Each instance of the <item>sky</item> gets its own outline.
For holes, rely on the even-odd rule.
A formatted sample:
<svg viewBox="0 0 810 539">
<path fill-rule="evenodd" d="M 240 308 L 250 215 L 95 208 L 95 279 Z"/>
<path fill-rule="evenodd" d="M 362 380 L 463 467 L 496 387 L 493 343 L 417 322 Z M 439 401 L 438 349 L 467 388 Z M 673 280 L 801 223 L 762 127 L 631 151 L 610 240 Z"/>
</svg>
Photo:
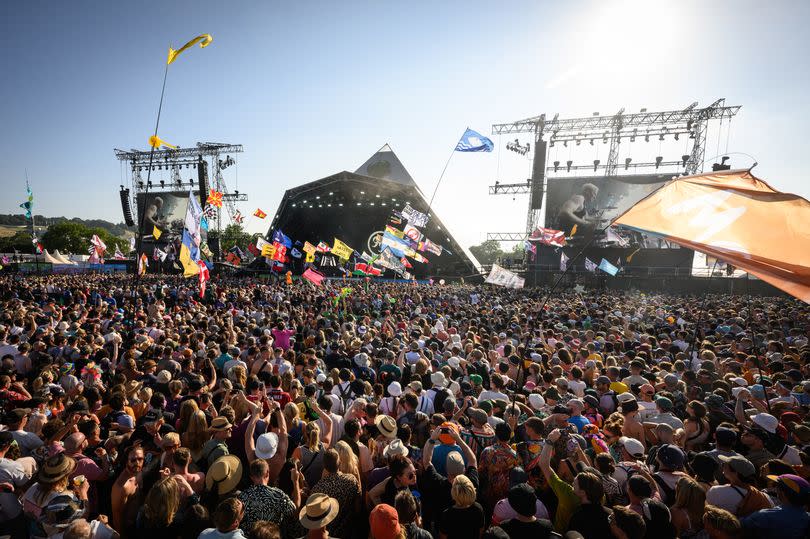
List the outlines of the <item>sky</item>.
<svg viewBox="0 0 810 539">
<path fill-rule="evenodd" d="M 387 142 L 428 197 L 465 126 L 492 137 L 497 149 L 489 154 L 453 154 L 435 199 L 434 210 L 463 246 L 485 241 L 487 232 L 520 232 L 525 228 L 526 196 L 488 196 L 487 187 L 495 182 L 518 183 L 531 176 L 531 159 L 505 150 L 506 137 L 491 136 L 491 126 L 545 113 L 573 117 L 599 112 L 680 109 L 695 101 L 705 106 L 720 98 L 743 108 L 733 122 L 712 126 L 707 143 L 707 168 L 718 153 L 730 152 L 733 167 L 746 168 L 757 162 L 754 172 L 777 189 L 810 197 L 802 156 L 806 147 L 804 123 L 810 120 L 808 89 L 810 2 L 785 0 L 772 2 L 675 0 L 527 1 L 364 2 L 190 1 L 164 2 L 50 1 L 2 2 L 0 13 L 5 23 L 1 36 L 0 133 L 0 213 L 21 213 L 26 170 L 34 193 L 36 214 L 124 221 L 117 191 L 128 176 L 112 149 L 145 148 L 154 128 L 168 45 L 178 47 L 197 34 L 211 33 L 215 41 L 207 48 L 186 51 L 169 69 L 159 135 L 165 140 L 188 148 L 200 140 L 244 144 L 236 166 L 224 171 L 229 189 L 248 193 L 250 200 L 239 205 L 245 215 L 260 207 L 270 215 L 266 221 L 250 220 L 249 230 L 264 232 L 286 189 L 344 170 L 354 170 Z M 623 146 L 621 157 L 679 159 L 685 142 Z M 548 158 L 567 160 L 557 149 Z"/>
</svg>

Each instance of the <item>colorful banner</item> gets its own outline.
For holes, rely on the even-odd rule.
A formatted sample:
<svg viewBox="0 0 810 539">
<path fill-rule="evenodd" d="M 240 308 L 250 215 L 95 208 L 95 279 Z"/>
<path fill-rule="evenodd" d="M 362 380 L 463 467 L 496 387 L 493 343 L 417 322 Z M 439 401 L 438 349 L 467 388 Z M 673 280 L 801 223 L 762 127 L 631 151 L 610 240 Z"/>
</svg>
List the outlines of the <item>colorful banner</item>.
<svg viewBox="0 0 810 539">
<path fill-rule="evenodd" d="M 401 212 L 402 217 L 409 222 L 412 226 L 419 227 L 423 227 L 427 225 L 429 218 L 427 214 L 418 211 L 411 207 L 408 203 Z"/>
<path fill-rule="evenodd" d="M 334 255 L 343 260 L 347 260 L 351 257 L 353 253 L 353 249 L 343 242 L 337 238 L 334 238 L 334 242 L 331 251 Z"/>
<path fill-rule="evenodd" d="M 520 277 L 516 274 L 496 264 L 493 264 L 491 271 L 485 282 L 499 286 L 518 289 L 523 288 L 525 284 L 525 279 Z"/>
<path fill-rule="evenodd" d="M 309 242 L 310 241 L 305 241 L 305 242 L 302 248 L 303 251 L 308 254 L 314 254 L 316 251 L 316 247 Z"/>
</svg>

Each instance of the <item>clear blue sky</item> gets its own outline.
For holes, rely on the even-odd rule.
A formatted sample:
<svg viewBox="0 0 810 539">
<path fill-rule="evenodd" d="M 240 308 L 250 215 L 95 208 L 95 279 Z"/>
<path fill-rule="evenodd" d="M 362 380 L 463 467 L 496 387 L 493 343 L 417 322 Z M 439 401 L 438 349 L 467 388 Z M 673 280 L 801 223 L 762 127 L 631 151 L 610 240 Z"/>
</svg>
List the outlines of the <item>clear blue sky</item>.
<svg viewBox="0 0 810 539">
<path fill-rule="evenodd" d="M 251 197 L 241 208 L 245 214 L 259 206 L 272 216 L 285 189 L 344 169 L 353 170 L 384 143 L 389 142 L 424 192 L 429 193 L 465 125 L 489 134 L 491 125 L 547 112 L 567 116 L 685 106 L 696 100 L 705 105 L 720 97 L 744 107 L 732 124 L 710 134 L 707 157 L 724 150 L 749 153 L 760 163 L 755 172 L 778 189 L 810 196 L 804 159 L 810 107 L 808 97 L 810 1 L 705 1 L 685 0 L 450 2 L 253 2 L 189 1 L 181 2 L 31 1 L 2 3 L 2 113 L 0 180 L 3 190 L 0 213 L 18 212 L 24 196 L 24 170 L 28 168 L 38 214 L 123 221 L 117 192 L 123 174 L 112 148 L 145 148 L 154 123 L 167 48 L 201 33 L 211 33 L 215 40 L 209 48 L 189 50 L 170 68 L 160 136 L 183 147 L 202 141 L 242 143 L 246 149 L 227 181 Z M 437 196 L 435 209 L 463 245 L 479 243 L 488 231 L 521 231 L 524 225 L 526 199 L 486 195 L 492 181 L 521 181 L 530 175 L 530 161 L 505 151 L 490 154 L 455 154 Z M 631 156 L 657 150 L 628 147 Z M 667 149 L 666 157 L 680 158 L 681 148 Z M 736 157 L 736 166 L 750 165 L 748 157 Z"/>
</svg>

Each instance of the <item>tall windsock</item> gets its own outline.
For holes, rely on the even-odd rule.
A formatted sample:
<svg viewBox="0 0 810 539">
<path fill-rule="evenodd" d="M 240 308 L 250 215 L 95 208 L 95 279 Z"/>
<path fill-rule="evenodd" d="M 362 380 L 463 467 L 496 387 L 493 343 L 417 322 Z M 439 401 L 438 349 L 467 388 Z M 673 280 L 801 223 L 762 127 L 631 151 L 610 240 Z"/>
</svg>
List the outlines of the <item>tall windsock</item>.
<svg viewBox="0 0 810 539">
<path fill-rule="evenodd" d="M 749 273 L 810 304 L 810 227 L 810 202 L 797 195 L 779 192 L 748 171 L 739 171 L 724 171 L 675 179 L 649 195 L 616 219 L 615 224 L 658 236 L 687 248 L 710 255 Z"/>
</svg>

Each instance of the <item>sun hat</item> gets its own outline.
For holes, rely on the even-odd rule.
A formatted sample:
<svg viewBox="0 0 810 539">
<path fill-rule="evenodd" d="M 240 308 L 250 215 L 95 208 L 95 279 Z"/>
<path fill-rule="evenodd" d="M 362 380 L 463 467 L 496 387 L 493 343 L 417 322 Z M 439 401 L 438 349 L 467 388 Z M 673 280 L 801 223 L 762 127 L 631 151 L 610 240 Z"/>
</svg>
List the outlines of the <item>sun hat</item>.
<svg viewBox="0 0 810 539">
<path fill-rule="evenodd" d="M 277 434 L 273 432 L 266 432 L 258 437 L 255 448 L 255 454 L 258 459 L 270 459 L 276 454 L 278 446 L 279 439 Z"/>
<path fill-rule="evenodd" d="M 59 453 L 45 460 L 38 473 L 38 482 L 45 484 L 52 484 L 56 483 L 73 472 L 76 468 L 76 461 L 63 453 Z"/>
<path fill-rule="evenodd" d="M 387 392 L 388 390 L 389 395 L 395 397 L 399 397 L 402 393 L 402 388 L 399 382 L 395 381 L 388 385 Z"/>
<path fill-rule="evenodd" d="M 682 449 L 677 446 L 670 444 L 665 444 L 659 447 L 656 457 L 663 466 L 672 470 L 678 470 L 683 468 L 685 461 L 685 454 Z"/>
<path fill-rule="evenodd" d="M 216 460 L 209 468 L 205 478 L 206 484 L 206 490 L 211 491 L 216 484 L 218 495 L 226 494 L 236 488 L 242 479 L 243 467 L 241 460 L 236 455 L 223 455 Z"/>
<path fill-rule="evenodd" d="M 143 383 L 139 381 L 135 380 L 131 380 L 126 383 L 125 390 L 126 395 L 132 395 L 137 393 L 143 387 Z"/>
<path fill-rule="evenodd" d="M 456 451 L 452 451 L 447 454 L 446 461 L 445 471 L 448 476 L 453 475 L 460 475 L 464 473 L 465 469 L 465 464 L 462 456 L 460 452 Z"/>
<path fill-rule="evenodd" d="M 444 387 L 448 384 L 445 376 L 440 370 L 431 374 L 431 381 L 434 386 Z"/>
<path fill-rule="evenodd" d="M 410 389 L 415 392 L 421 392 L 423 388 L 422 384 L 419 380 L 414 380 L 409 383 L 407 387 Z"/>
<path fill-rule="evenodd" d="M 404 457 L 407 457 L 409 453 L 407 446 L 400 439 L 396 438 L 389 443 L 383 451 L 384 457 L 390 460 L 393 456 L 400 455 Z"/>
<path fill-rule="evenodd" d="M 321 493 L 315 493 L 308 498 L 304 507 L 300 510 L 299 515 L 300 522 L 303 527 L 307 529 L 319 529 L 324 527 L 330 523 L 337 515 L 339 511 L 339 505 L 337 500 Z"/>
<path fill-rule="evenodd" d="M 397 429 L 396 421 L 391 417 L 387 415 L 378 415 L 375 419 L 375 423 L 380 433 L 387 438 L 392 439 L 396 437 Z"/>
<path fill-rule="evenodd" d="M 171 373 L 167 370 L 163 370 L 158 373 L 157 378 L 157 383 L 162 384 L 166 384 L 171 381 L 172 377 Z"/>
<path fill-rule="evenodd" d="M 233 426 L 228 420 L 225 416 L 216 416 L 212 421 L 211 425 L 208 430 L 215 431 L 223 431 L 232 428 Z"/>
<path fill-rule="evenodd" d="M 396 539 L 401 534 L 401 528 L 398 519 L 398 514 L 395 508 L 386 504 L 378 504 L 371 512 L 369 518 L 372 538 L 377 539 Z"/>
</svg>

